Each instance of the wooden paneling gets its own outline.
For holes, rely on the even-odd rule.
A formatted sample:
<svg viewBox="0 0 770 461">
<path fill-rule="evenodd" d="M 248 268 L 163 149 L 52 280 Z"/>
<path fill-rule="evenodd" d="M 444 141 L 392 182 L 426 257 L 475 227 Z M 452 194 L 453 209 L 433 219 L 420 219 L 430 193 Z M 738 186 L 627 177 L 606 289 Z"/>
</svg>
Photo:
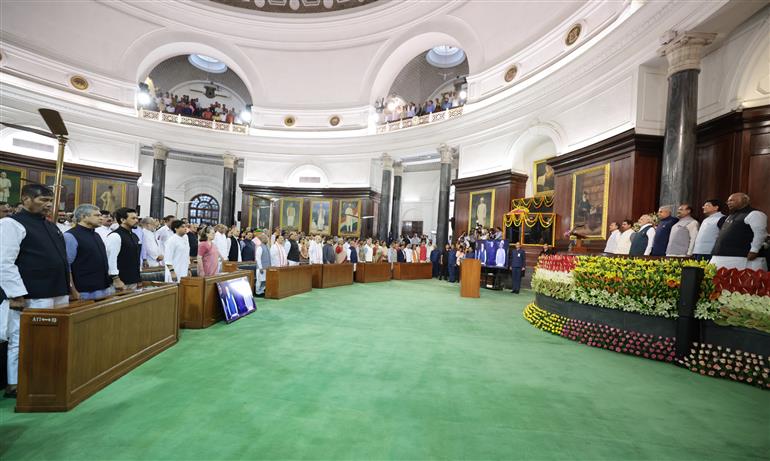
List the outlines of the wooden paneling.
<svg viewBox="0 0 770 461">
<path fill-rule="evenodd" d="M 494 213 L 492 227 L 503 227 L 503 215 L 511 210 L 511 199 L 523 197 L 528 176 L 508 171 L 494 173 L 455 180 L 451 183 L 455 186 L 455 202 L 453 216 L 453 235 L 456 239 L 460 234 L 468 231 L 469 215 L 470 193 L 476 191 L 494 189 L 495 193 Z"/>
<path fill-rule="evenodd" d="M 312 268 L 308 265 L 297 265 L 299 266 L 270 267 L 266 272 L 266 282 L 265 297 L 269 299 L 280 299 L 312 290 Z"/>
<path fill-rule="evenodd" d="M 323 282 L 323 268 L 324 264 L 310 264 L 312 275 L 312 288 L 322 288 Z"/>
<path fill-rule="evenodd" d="M 341 264 L 322 264 L 322 281 L 321 288 L 328 288 L 346 285 L 351 285 L 353 282 L 353 264 L 347 263 Z"/>
<path fill-rule="evenodd" d="M 180 282 L 180 294 L 181 302 L 179 319 L 181 328 L 197 329 L 206 328 L 224 319 L 224 315 L 216 284 L 223 281 L 245 277 L 249 278 L 252 287 L 254 283 L 254 271 L 239 270 L 232 272 L 228 272 L 206 277 L 183 277 Z"/>
<path fill-rule="evenodd" d="M 94 180 L 109 180 L 122 182 L 126 183 L 126 207 L 137 208 L 139 194 L 137 182 L 142 173 L 101 168 L 65 162 L 63 174 L 80 178 L 79 203 L 87 203 L 96 204 L 92 188 Z M 0 163 L 20 167 L 27 170 L 27 181 L 32 182 L 41 182 L 43 173 L 55 173 L 56 163 L 55 161 L 31 157 L 5 152 L 0 152 Z"/>
<path fill-rule="evenodd" d="M 394 263 L 393 268 L 393 279 L 402 280 L 432 279 L 432 263 L 425 262 L 423 263 Z"/>
<path fill-rule="evenodd" d="M 340 201 L 346 199 L 361 199 L 361 216 L 374 216 L 381 195 L 369 188 L 307 188 L 275 187 L 241 184 L 240 187 L 243 192 L 242 203 L 242 222 L 247 224 L 250 202 L 249 197 L 253 195 L 268 198 L 303 198 L 302 225 L 302 232 L 310 234 L 309 229 L 311 212 L 310 205 L 311 199 L 332 199 L 332 204 L 330 220 L 332 235 L 336 235 L 338 230 Z M 374 219 L 360 219 L 361 238 L 369 237 L 373 235 L 376 218 Z M 280 202 L 276 201 L 273 206 L 272 213 L 273 227 L 279 227 Z"/>
<path fill-rule="evenodd" d="M 74 303 L 67 308 L 51 309 L 27 309 L 21 315 L 21 329 L 18 395 L 16 410 L 20 412 L 47 411 L 67 411 L 150 358 L 176 343 L 178 339 L 178 287 L 174 284 L 157 288 L 147 289 L 137 293 L 112 297 L 98 302 Z"/>
<path fill-rule="evenodd" d="M 361 283 L 366 283 L 387 281 L 391 279 L 391 263 L 358 263 L 356 268 L 355 277 L 355 281 Z"/>
<path fill-rule="evenodd" d="M 641 214 L 654 211 L 657 206 L 660 187 L 660 179 L 663 138 L 658 136 L 639 135 L 630 130 L 592 145 L 552 159 L 547 162 L 554 168 L 555 176 L 554 212 L 557 216 L 557 223 L 555 231 L 557 248 L 564 250 L 570 242 L 563 234 L 572 228 L 571 215 L 573 180 L 573 173 L 581 170 L 606 164 L 610 164 L 610 179 L 608 203 L 608 222 L 630 219 L 636 220 Z M 583 242 L 589 251 L 596 252 L 603 250 L 607 240 L 597 239 Z M 536 258 L 528 258 L 529 266 L 536 264 Z"/>
</svg>

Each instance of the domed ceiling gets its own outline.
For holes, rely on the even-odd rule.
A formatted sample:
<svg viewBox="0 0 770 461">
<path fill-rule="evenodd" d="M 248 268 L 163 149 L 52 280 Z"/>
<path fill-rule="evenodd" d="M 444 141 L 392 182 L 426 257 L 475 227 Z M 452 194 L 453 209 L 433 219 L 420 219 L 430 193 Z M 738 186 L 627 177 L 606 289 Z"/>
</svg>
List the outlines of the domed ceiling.
<svg viewBox="0 0 770 461">
<path fill-rule="evenodd" d="M 216 3 L 224 4 L 235 7 L 271 13 L 320 13 L 347 10 L 357 7 L 369 5 L 382 0 L 210 0 Z"/>
</svg>

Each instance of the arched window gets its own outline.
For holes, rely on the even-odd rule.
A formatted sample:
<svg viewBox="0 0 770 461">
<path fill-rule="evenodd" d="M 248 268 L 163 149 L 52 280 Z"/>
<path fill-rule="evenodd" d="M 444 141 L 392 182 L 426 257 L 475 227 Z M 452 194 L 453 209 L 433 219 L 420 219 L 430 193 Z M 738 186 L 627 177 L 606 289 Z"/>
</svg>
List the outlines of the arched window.
<svg viewBox="0 0 770 461">
<path fill-rule="evenodd" d="M 194 196 L 189 204 L 188 213 L 189 222 L 197 224 L 212 225 L 217 223 L 219 219 L 219 203 L 215 198 L 207 194 L 199 194 Z"/>
</svg>

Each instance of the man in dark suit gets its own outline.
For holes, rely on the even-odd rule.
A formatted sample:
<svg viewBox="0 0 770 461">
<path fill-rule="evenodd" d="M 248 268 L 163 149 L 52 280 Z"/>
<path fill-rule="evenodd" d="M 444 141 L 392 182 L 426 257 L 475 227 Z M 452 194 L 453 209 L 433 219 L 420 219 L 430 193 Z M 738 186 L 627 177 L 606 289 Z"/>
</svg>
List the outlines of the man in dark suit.
<svg viewBox="0 0 770 461">
<path fill-rule="evenodd" d="M 526 253 L 522 248 L 520 242 L 517 242 L 511 256 L 509 266 L 511 270 L 512 284 L 512 293 L 519 294 L 521 283 L 521 278 L 525 270 L 526 264 Z"/>
</svg>

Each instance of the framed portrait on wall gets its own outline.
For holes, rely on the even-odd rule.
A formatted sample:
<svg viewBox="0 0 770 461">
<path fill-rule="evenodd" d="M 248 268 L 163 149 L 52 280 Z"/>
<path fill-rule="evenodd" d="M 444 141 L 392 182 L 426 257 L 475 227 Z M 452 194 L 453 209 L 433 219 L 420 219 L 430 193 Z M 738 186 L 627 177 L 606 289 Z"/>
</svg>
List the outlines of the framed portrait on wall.
<svg viewBox="0 0 770 461">
<path fill-rule="evenodd" d="M 303 198 L 284 198 L 280 200 L 280 227 L 282 230 L 293 231 L 300 231 L 302 227 Z"/>
<path fill-rule="evenodd" d="M 314 234 L 331 235 L 331 221 L 332 199 L 314 199 L 309 201 L 311 210 L 310 215 L 309 233 Z"/>
<path fill-rule="evenodd" d="M 6 202 L 12 207 L 21 201 L 21 189 L 25 182 L 27 175 L 26 169 L 8 165 L 0 164 L 0 201 Z"/>
<path fill-rule="evenodd" d="M 361 199 L 354 199 L 352 200 L 340 200 L 339 222 L 338 229 L 338 235 L 348 237 L 356 237 L 360 236 L 361 218 Z"/>
<path fill-rule="evenodd" d="M 122 182 L 109 180 L 100 180 L 94 179 L 92 189 L 92 200 L 96 206 L 103 210 L 113 212 L 117 209 L 126 206 L 126 184 Z"/>
<path fill-rule="evenodd" d="M 59 210 L 71 212 L 80 204 L 80 178 L 75 176 L 67 175 L 62 175 L 62 189 Z M 42 183 L 48 186 L 53 186 L 55 182 L 55 173 L 51 172 L 42 172 L 41 177 Z"/>
<path fill-rule="evenodd" d="M 572 178 L 573 187 L 572 196 L 571 217 L 572 229 L 576 232 L 584 235 L 588 238 L 606 239 L 610 170 L 610 163 L 607 164 L 575 172 Z"/>
<path fill-rule="evenodd" d="M 486 228 L 493 227 L 494 219 L 494 210 L 495 190 L 493 189 L 470 192 L 469 203 L 468 228 L 468 234 L 479 224 Z"/>
<path fill-rule="evenodd" d="M 534 196 L 544 196 L 553 195 L 555 184 L 555 175 L 552 167 L 547 164 L 548 159 L 544 159 L 533 162 L 533 188 Z"/>
<path fill-rule="evenodd" d="M 270 231 L 271 200 L 267 198 L 250 195 L 249 198 L 249 213 L 248 218 L 249 228 L 254 229 L 258 229 Z"/>
</svg>

